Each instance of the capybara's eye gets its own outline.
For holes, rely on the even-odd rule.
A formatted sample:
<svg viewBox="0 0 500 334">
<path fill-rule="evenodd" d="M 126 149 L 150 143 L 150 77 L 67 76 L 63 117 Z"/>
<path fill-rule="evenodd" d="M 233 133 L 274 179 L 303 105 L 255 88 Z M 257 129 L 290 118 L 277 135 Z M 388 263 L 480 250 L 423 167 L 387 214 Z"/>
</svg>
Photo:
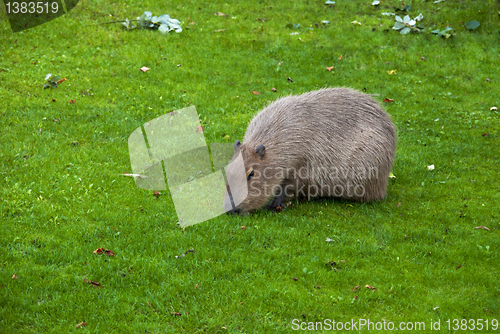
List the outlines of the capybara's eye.
<svg viewBox="0 0 500 334">
<path fill-rule="evenodd" d="M 248 180 L 250 180 L 254 175 L 254 170 L 253 170 L 248 174 L 247 179 Z"/>
</svg>

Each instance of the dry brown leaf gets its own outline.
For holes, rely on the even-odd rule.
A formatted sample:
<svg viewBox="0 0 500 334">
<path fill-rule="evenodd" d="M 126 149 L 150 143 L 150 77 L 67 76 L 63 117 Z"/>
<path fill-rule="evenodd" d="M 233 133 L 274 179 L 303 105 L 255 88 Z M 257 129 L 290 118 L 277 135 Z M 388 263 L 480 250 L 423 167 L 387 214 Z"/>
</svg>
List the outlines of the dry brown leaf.
<svg viewBox="0 0 500 334">
<path fill-rule="evenodd" d="M 367 288 L 369 289 L 376 290 L 377 290 L 375 287 L 368 285 L 363 286 Z"/>
<path fill-rule="evenodd" d="M 114 252 L 110 250 L 106 250 L 105 249 L 104 254 L 110 256 L 115 256 Z"/>
<path fill-rule="evenodd" d="M 76 103 L 75 99 L 71 99 L 70 102 L 70 104 L 72 104 Z M 54 99 L 54 101 L 55 101 L 55 100 Z"/>
<path fill-rule="evenodd" d="M 155 190 L 153 194 L 153 196 L 157 197 L 161 196 L 160 195 L 159 191 Z"/>
<path fill-rule="evenodd" d="M 242 230 L 246 228 L 245 226 L 241 226 L 241 228 Z"/>
<path fill-rule="evenodd" d="M 327 70 L 331 72 L 334 68 L 334 66 L 330 66 L 332 67 L 326 67 Z"/>
<path fill-rule="evenodd" d="M 84 326 L 87 326 L 87 323 L 83 322 L 82 322 L 78 324 L 77 323 L 76 328 L 79 328 Z"/>
<path fill-rule="evenodd" d="M 171 315 L 177 316 L 181 316 L 181 313 L 177 312 L 171 312 Z"/>
<path fill-rule="evenodd" d="M 342 60 L 343 56 L 344 55 L 340 55 L 339 60 Z"/>
<path fill-rule="evenodd" d="M 358 296 L 355 295 L 354 297 L 357 301 L 358 300 Z"/>
<path fill-rule="evenodd" d="M 392 100 L 394 99 L 384 98 L 383 102 L 394 102 L 394 100 Z"/>
<path fill-rule="evenodd" d="M 58 82 L 57 80 L 57 84 L 61 84 L 59 83 L 63 82 L 67 80 L 66 78 L 64 78 L 60 79 Z"/>
<path fill-rule="evenodd" d="M 397 205 L 397 208 L 399 208 L 401 204 L 401 203 L 400 201 Z"/>
<path fill-rule="evenodd" d="M 195 289 L 198 289 L 199 285 L 199 283 L 197 283 L 195 287 Z"/>
<path fill-rule="evenodd" d="M 101 286 L 101 284 L 97 282 L 85 279 L 84 278 L 84 282 L 97 286 Z"/>
<path fill-rule="evenodd" d="M 220 328 L 226 330 L 227 329 L 224 325 L 223 327 Z"/>
<path fill-rule="evenodd" d="M 479 226 L 474 229 L 484 229 L 490 231 L 490 229 L 484 226 Z"/>
<path fill-rule="evenodd" d="M 253 94 L 256 95 L 262 95 L 260 93 L 256 91 L 252 91 Z"/>
<path fill-rule="evenodd" d="M 198 133 L 203 133 L 203 129 L 202 125 L 198 125 L 200 126 L 197 126 L 196 131 Z"/>
<path fill-rule="evenodd" d="M 98 254 L 98 255 L 103 253 L 105 250 L 104 248 L 99 248 L 97 249 L 92 253 L 97 254 Z"/>
<path fill-rule="evenodd" d="M 229 16 L 229 15 L 221 13 L 222 12 L 216 12 L 215 15 L 218 16 L 226 17 Z"/>
<path fill-rule="evenodd" d="M 12 279 L 17 279 L 18 278 L 16 273 L 14 273 L 14 276 L 13 274 Z"/>
<path fill-rule="evenodd" d="M 278 91 L 274 88 L 272 88 L 271 91 L 276 92 Z"/>
<path fill-rule="evenodd" d="M 462 267 L 462 264 L 460 264 L 456 267 L 456 271 L 457 270 Z"/>
<path fill-rule="evenodd" d="M 351 291 L 352 292 L 356 291 L 361 287 L 358 285 L 354 287 Z"/>
<path fill-rule="evenodd" d="M 153 309 L 153 306 L 149 303 L 151 302 L 147 302 L 147 304 L 151 307 L 149 308 Z"/>
</svg>

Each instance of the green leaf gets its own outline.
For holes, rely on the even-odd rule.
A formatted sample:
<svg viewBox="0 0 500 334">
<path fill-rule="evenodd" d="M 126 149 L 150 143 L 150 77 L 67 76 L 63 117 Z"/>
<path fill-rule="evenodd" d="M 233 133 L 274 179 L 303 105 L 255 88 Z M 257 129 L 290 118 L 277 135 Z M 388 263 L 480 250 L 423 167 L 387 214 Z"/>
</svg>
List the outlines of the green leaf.
<svg viewBox="0 0 500 334">
<path fill-rule="evenodd" d="M 161 25 L 158 30 L 159 31 L 162 33 L 168 33 L 170 30 L 167 24 L 161 24 Z"/>
<path fill-rule="evenodd" d="M 465 27 L 470 30 L 473 30 L 479 27 L 480 25 L 481 24 L 477 21 L 469 21 L 465 23 Z"/>
<path fill-rule="evenodd" d="M 57 86 L 58 86 L 56 82 L 53 82 L 49 81 L 48 84 L 53 88 L 57 88 Z"/>
<path fill-rule="evenodd" d="M 293 24 L 291 23 L 289 23 L 284 26 L 291 29 L 293 29 Z"/>
<path fill-rule="evenodd" d="M 402 34 L 407 34 L 412 30 L 408 27 L 403 28 L 400 32 Z"/>
<path fill-rule="evenodd" d="M 46 89 L 52 87 L 47 83 L 43 85 L 43 89 Z"/>
<path fill-rule="evenodd" d="M 398 30 L 402 29 L 406 27 L 404 23 L 400 22 L 395 22 L 393 29 Z"/>
<path fill-rule="evenodd" d="M 51 82 L 57 83 L 57 81 L 59 81 L 61 79 L 60 76 L 55 76 L 48 81 Z"/>
</svg>

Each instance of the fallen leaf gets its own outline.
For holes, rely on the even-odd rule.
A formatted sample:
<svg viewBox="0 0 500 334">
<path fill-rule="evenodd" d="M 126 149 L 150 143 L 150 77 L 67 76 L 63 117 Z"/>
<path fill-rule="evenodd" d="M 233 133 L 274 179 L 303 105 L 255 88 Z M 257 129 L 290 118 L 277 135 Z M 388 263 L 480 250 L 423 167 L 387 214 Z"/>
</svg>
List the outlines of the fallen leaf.
<svg viewBox="0 0 500 334">
<path fill-rule="evenodd" d="M 292 82 L 294 81 L 289 77 L 288 76 L 287 81 Z"/>
<path fill-rule="evenodd" d="M 244 228 L 245 230 L 245 226 L 241 226 L 242 231 Z"/>
<path fill-rule="evenodd" d="M 358 300 L 358 296 L 355 295 L 354 297 L 357 301 Z"/>
<path fill-rule="evenodd" d="M 84 282 L 97 286 L 101 286 L 101 284 L 95 281 L 91 281 L 91 280 L 84 279 Z"/>
<path fill-rule="evenodd" d="M 227 329 L 224 325 L 223 327 L 220 328 L 226 330 Z"/>
<path fill-rule="evenodd" d="M 361 287 L 358 285 L 354 287 L 351 291 L 352 292 L 356 291 Z"/>
<path fill-rule="evenodd" d="M 460 264 L 456 267 L 456 271 L 457 270 L 462 267 L 462 264 Z"/>
<path fill-rule="evenodd" d="M 276 92 L 278 91 L 274 88 L 272 88 L 271 91 Z"/>
<path fill-rule="evenodd" d="M 79 328 L 84 326 L 87 326 L 87 323 L 83 322 L 82 322 L 78 324 L 77 323 L 76 328 Z"/>
<path fill-rule="evenodd" d="M 76 102 L 75 99 L 71 99 L 70 102 L 70 104 L 74 104 Z M 55 100 L 54 99 L 54 101 L 55 101 Z"/>
<path fill-rule="evenodd" d="M 149 308 L 153 309 L 153 307 L 150 302 L 147 302 L 147 304 L 151 307 Z"/>
<path fill-rule="evenodd" d="M 326 67 L 327 70 L 331 72 L 334 68 L 334 66 L 330 66 L 332 67 Z"/>
<path fill-rule="evenodd" d="M 282 210 L 281 206 L 277 206 L 276 209 L 276 210 L 278 213 L 282 211 Z"/>
<path fill-rule="evenodd" d="M 401 203 L 400 201 L 397 205 L 397 208 L 399 208 L 401 204 Z"/>
<path fill-rule="evenodd" d="M 490 229 L 484 226 L 479 226 L 474 229 L 484 229 L 490 231 Z"/>
<path fill-rule="evenodd" d="M 496 111 L 499 109 L 496 107 L 491 107 L 490 110 L 492 111 Z"/>
<path fill-rule="evenodd" d="M 199 285 L 199 283 L 197 283 L 195 287 L 195 289 L 198 289 Z"/>
<path fill-rule="evenodd" d="M 262 95 L 260 93 L 256 91 L 252 91 L 253 94 L 256 95 Z"/>
<path fill-rule="evenodd" d="M 218 16 L 226 17 L 229 16 L 229 15 L 221 13 L 222 12 L 216 12 L 215 15 Z"/>
<path fill-rule="evenodd" d="M 295 277 L 293 277 L 293 280 L 295 281 L 299 280 Z"/>
<path fill-rule="evenodd" d="M 12 279 L 17 279 L 18 278 L 16 273 L 14 273 L 14 276 L 13 274 Z"/>
<path fill-rule="evenodd" d="M 161 196 L 160 195 L 159 191 L 154 191 L 153 196 L 157 197 Z"/>
<path fill-rule="evenodd" d="M 360 25 L 362 24 L 358 21 L 353 21 L 351 23 L 356 25 Z"/>
<path fill-rule="evenodd" d="M 143 72 L 146 72 L 151 69 L 149 68 L 148 68 L 145 66 L 143 66 L 143 67 L 139 69 Z"/>
<path fill-rule="evenodd" d="M 391 70 L 389 71 L 385 71 L 390 75 L 392 75 L 397 73 L 397 71 L 395 70 Z"/>
<path fill-rule="evenodd" d="M 375 287 L 368 285 L 363 286 L 365 287 L 372 290 L 377 290 Z"/>
<path fill-rule="evenodd" d="M 105 250 L 104 248 L 99 248 L 97 249 L 92 253 L 97 254 L 98 254 L 98 255 L 103 253 Z"/>
<path fill-rule="evenodd" d="M 393 99 L 385 98 L 384 98 L 383 102 L 388 102 L 386 103 L 390 102 L 394 102 L 394 100 Z"/>
<path fill-rule="evenodd" d="M 104 254 L 110 256 L 115 256 L 114 252 L 110 250 L 106 250 L 105 249 Z"/>
<path fill-rule="evenodd" d="M 391 172 L 390 171 L 389 178 L 396 178 L 396 176 Z"/>
<path fill-rule="evenodd" d="M 482 134 L 483 138 L 484 136 L 488 136 L 490 134 L 488 133 L 484 133 Z"/>
<path fill-rule="evenodd" d="M 195 250 L 193 249 L 189 249 L 184 253 L 187 254 L 189 252 L 195 253 Z"/>
<path fill-rule="evenodd" d="M 343 56 L 344 55 L 340 55 L 339 60 L 342 60 Z"/>
<path fill-rule="evenodd" d="M 171 315 L 177 316 L 181 316 L 181 313 L 177 312 L 171 312 Z"/>
<path fill-rule="evenodd" d="M 425 59 L 422 55 L 421 58 L 421 60 L 425 61 Z"/>
<path fill-rule="evenodd" d="M 490 82 L 490 79 L 488 78 L 485 79 L 487 80 L 485 81 Z"/>
<path fill-rule="evenodd" d="M 198 125 L 200 126 L 197 126 L 196 131 L 198 133 L 203 133 L 203 129 L 202 125 Z"/>
</svg>

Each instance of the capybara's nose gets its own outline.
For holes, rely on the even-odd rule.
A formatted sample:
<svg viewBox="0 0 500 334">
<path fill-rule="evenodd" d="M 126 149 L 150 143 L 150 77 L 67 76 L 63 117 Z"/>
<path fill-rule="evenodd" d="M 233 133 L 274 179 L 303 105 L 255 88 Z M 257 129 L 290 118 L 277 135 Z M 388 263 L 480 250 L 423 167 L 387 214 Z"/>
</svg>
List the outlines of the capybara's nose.
<svg viewBox="0 0 500 334">
<path fill-rule="evenodd" d="M 233 208 L 232 210 L 225 212 L 228 214 L 230 214 L 235 215 L 240 214 L 240 209 L 238 208 Z"/>
</svg>

